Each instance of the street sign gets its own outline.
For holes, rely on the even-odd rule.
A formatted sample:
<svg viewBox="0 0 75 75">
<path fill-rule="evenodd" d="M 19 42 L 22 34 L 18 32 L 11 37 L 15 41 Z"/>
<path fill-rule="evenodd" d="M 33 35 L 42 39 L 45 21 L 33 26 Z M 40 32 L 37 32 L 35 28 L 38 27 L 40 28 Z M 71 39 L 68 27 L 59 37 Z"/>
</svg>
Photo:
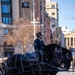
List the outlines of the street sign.
<svg viewBox="0 0 75 75">
<path fill-rule="evenodd" d="M 29 8 L 29 2 L 23 2 L 22 4 L 22 8 Z"/>
</svg>

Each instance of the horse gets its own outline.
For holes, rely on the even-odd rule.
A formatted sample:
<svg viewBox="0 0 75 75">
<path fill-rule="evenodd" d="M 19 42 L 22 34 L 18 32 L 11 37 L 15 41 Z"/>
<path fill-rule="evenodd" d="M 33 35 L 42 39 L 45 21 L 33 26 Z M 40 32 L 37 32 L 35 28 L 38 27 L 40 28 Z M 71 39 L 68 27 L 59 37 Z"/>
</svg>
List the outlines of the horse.
<svg viewBox="0 0 75 75">
<path fill-rule="evenodd" d="M 59 46 L 61 45 L 54 44 L 50 44 L 46 46 L 45 47 L 43 50 L 37 52 L 36 54 L 36 52 L 32 53 L 36 55 L 28 54 L 24 53 L 26 54 L 16 54 L 9 58 L 7 61 L 6 74 L 10 74 L 14 75 L 18 74 L 19 75 L 55 75 L 60 71 L 67 70 L 65 71 L 69 70 L 71 61 L 72 61 L 72 53 L 66 48 Z"/>
<path fill-rule="evenodd" d="M 49 72 L 50 75 L 56 75 L 58 73 L 58 71 L 68 71 L 70 67 L 72 59 L 73 60 L 72 54 L 71 51 L 66 48 L 60 46 L 60 45 L 57 45 L 57 44 L 50 44 L 48 45 L 44 48 L 44 51 L 47 54 L 47 58 L 49 60 L 51 66 L 54 66 L 50 68 L 51 70 Z M 55 48 L 57 48 L 57 49 L 62 50 L 60 51 L 60 55 L 58 54 L 58 58 L 55 57 L 55 53 L 54 52 L 55 52 Z M 57 59 L 59 60 L 57 61 Z M 63 51 L 61 52 L 61 51 Z M 62 54 L 61 53 L 62 53 Z"/>
</svg>

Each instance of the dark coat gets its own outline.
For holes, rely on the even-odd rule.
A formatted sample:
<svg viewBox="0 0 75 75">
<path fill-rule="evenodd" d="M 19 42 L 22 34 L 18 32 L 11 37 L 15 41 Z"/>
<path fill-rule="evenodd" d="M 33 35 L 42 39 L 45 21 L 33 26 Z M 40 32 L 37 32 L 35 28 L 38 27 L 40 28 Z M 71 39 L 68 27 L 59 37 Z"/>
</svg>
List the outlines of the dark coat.
<svg viewBox="0 0 75 75">
<path fill-rule="evenodd" d="M 43 50 L 45 46 L 44 42 L 41 40 L 37 38 L 34 42 L 34 47 L 35 51 L 38 50 Z"/>
</svg>

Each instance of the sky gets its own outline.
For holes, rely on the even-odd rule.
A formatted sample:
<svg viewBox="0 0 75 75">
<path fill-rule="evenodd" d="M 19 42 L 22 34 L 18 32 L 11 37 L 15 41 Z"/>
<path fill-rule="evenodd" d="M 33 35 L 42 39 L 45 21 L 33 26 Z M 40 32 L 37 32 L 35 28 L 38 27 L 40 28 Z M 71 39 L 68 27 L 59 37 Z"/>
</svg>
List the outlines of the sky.
<svg viewBox="0 0 75 75">
<path fill-rule="evenodd" d="M 65 27 L 64 26 L 68 28 L 69 29 L 75 30 L 75 0 L 52 0 L 50 1 L 54 1 L 58 3 L 58 7 L 59 11 L 58 10 L 59 16 L 59 26 Z"/>
</svg>

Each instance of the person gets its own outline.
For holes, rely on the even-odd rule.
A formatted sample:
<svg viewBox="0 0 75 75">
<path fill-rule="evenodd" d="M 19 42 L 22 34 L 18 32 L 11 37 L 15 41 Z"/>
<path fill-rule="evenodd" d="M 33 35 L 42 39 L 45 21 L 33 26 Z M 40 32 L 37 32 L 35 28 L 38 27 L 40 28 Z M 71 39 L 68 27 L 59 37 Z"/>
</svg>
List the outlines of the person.
<svg viewBox="0 0 75 75">
<path fill-rule="evenodd" d="M 45 46 L 45 44 L 42 39 L 42 34 L 43 33 L 39 32 L 35 35 L 38 37 L 34 40 L 34 50 L 36 51 L 43 50 Z"/>
<path fill-rule="evenodd" d="M 43 54 L 42 50 L 44 49 L 45 45 L 45 44 L 42 39 L 42 34 L 43 33 L 39 32 L 35 35 L 38 37 L 34 40 L 34 49 L 37 54 L 39 54 L 40 51 L 41 55 L 41 60 L 43 63 Z"/>
</svg>

